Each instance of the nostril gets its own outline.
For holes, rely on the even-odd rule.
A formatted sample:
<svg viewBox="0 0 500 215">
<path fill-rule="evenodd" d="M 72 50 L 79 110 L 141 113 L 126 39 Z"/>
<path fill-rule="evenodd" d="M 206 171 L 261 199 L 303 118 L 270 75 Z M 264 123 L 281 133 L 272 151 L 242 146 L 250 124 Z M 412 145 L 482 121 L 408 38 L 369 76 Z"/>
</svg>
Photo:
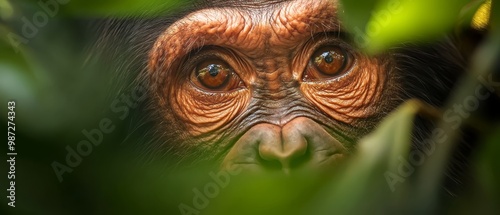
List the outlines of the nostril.
<svg viewBox="0 0 500 215">
<path fill-rule="evenodd" d="M 278 160 L 266 160 L 262 158 L 259 158 L 259 162 L 262 167 L 267 170 L 275 171 L 280 170 L 282 169 L 282 165 L 280 161 Z"/>
<path fill-rule="evenodd" d="M 310 150 L 307 149 L 305 153 L 301 156 L 298 156 L 294 158 L 290 161 L 290 168 L 293 169 L 297 169 L 304 165 L 309 161 L 311 160 L 312 156 Z"/>
<path fill-rule="evenodd" d="M 312 159 L 312 155 L 310 151 L 306 149 L 306 152 L 302 154 L 298 154 L 295 156 L 291 156 L 275 157 L 271 160 L 268 156 L 266 159 L 261 156 L 258 159 L 258 160 L 260 164 L 264 169 L 269 170 L 275 171 L 278 170 L 282 170 L 286 172 L 291 170 L 298 169 L 305 165 L 307 163 Z"/>
<path fill-rule="evenodd" d="M 279 170 L 281 169 L 285 171 L 296 168 L 307 161 L 308 157 L 310 157 L 309 153 L 307 153 L 307 146 L 303 147 L 290 148 L 286 149 L 288 147 L 266 147 L 266 144 L 259 144 L 259 156 L 260 154 L 259 160 L 260 164 L 266 169 L 273 170 Z M 283 143 L 275 143 L 272 145 L 279 146 L 283 146 Z"/>
</svg>

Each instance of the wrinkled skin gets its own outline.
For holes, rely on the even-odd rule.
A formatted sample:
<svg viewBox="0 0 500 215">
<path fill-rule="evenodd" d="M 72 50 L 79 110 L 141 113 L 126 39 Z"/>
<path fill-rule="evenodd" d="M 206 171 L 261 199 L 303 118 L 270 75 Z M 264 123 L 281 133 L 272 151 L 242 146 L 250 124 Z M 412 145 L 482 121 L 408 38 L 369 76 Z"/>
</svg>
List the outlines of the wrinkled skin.
<svg viewBox="0 0 500 215">
<path fill-rule="evenodd" d="M 154 120 L 154 139 L 144 147 L 152 155 L 176 157 L 181 161 L 213 161 L 224 168 L 241 167 L 258 171 L 279 171 L 290 173 L 296 170 L 333 166 L 353 152 L 357 140 L 375 128 L 379 121 L 392 110 L 407 99 L 416 98 L 438 107 L 445 100 L 455 80 L 463 70 L 462 59 L 452 43 L 446 39 L 434 44 L 405 45 L 376 56 L 368 56 L 360 52 L 354 43 L 351 32 L 347 32 L 338 18 L 339 6 L 337 1 L 322 0 L 316 1 L 295 0 L 291 1 L 205 1 L 197 2 L 195 7 L 176 14 L 181 18 L 163 17 L 152 19 L 122 20 L 109 20 L 103 23 L 101 42 L 115 56 L 123 54 L 119 68 L 127 75 L 137 76 L 137 82 L 146 85 L 149 89 L 147 104 L 150 119 Z M 415 132 L 415 145 L 429 134 L 429 129 L 424 122 Z M 128 54 L 128 47 L 133 47 L 135 53 Z"/>
<path fill-rule="evenodd" d="M 195 12 L 173 24 L 159 37 L 151 52 L 149 68 L 154 78 L 165 81 L 159 84 L 157 102 L 174 117 L 183 122 L 190 137 L 206 143 L 217 150 L 226 150 L 231 147 L 222 164 L 227 168 L 238 165 L 254 169 L 263 169 L 276 166 L 267 163 L 279 162 L 278 168 L 286 172 L 303 165 L 308 166 L 333 165 L 335 161 L 349 153 L 353 140 L 376 118 L 385 101 L 383 95 L 387 90 L 387 60 L 367 57 L 357 52 L 338 36 L 343 33 L 336 17 L 337 6 L 331 1 L 292 1 L 272 9 L 267 8 L 243 10 L 235 8 L 208 9 Z M 185 77 L 198 62 L 215 57 L 228 63 L 242 83 L 240 88 L 220 90 L 203 89 Z M 304 73 L 312 55 L 317 49 L 328 45 L 341 47 L 351 54 L 352 66 L 339 76 L 325 77 L 304 81 Z M 200 52 L 195 51 L 184 63 L 182 57 L 203 46 L 210 47 Z M 351 131 L 340 134 L 326 131 Z M 222 142 L 213 142 L 218 139 L 227 140 Z M 261 16 L 264 9 L 267 15 Z"/>
<path fill-rule="evenodd" d="M 349 40 L 337 16 L 339 4 L 335 1 L 296 1 L 262 4 L 258 7 L 226 7 L 202 9 L 189 14 L 171 25 L 158 37 L 149 54 L 148 76 L 154 83 L 154 100 L 160 108 L 159 115 L 166 121 L 182 125 L 181 139 L 174 143 L 186 148 L 198 147 L 211 152 L 212 156 L 222 158 L 223 167 L 229 168 L 235 165 L 255 170 L 280 169 L 287 173 L 297 168 L 327 166 L 333 165 L 352 151 L 355 141 L 372 129 L 381 118 L 402 100 L 402 86 L 393 70 L 396 61 L 389 55 L 369 57 L 359 52 Z M 197 77 L 198 65 L 215 59 L 226 63 L 234 86 L 217 89 L 206 88 Z M 334 49 L 342 49 L 347 66 L 332 75 L 325 75 L 314 66 L 315 52 L 322 48 L 327 51 Z M 202 76 L 209 81 L 210 76 Z"/>
</svg>

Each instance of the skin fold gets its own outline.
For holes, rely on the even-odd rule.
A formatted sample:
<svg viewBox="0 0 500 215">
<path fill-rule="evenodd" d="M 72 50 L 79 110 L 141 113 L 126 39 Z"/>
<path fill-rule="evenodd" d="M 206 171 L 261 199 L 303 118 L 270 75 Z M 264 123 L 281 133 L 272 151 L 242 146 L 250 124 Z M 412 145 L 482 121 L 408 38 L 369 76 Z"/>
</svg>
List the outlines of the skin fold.
<svg viewBox="0 0 500 215">
<path fill-rule="evenodd" d="M 185 139 L 178 143 L 188 148 L 194 145 L 227 155 L 224 160 L 230 163 L 242 163 L 234 160 L 255 160 L 251 163 L 263 167 L 263 161 L 278 160 L 284 172 L 290 172 L 290 159 L 310 154 L 309 162 L 321 163 L 325 160 L 333 160 L 334 154 L 347 155 L 357 139 L 373 127 L 383 114 L 394 107 L 395 103 L 388 99 L 394 88 L 398 87 L 396 82 L 389 83 L 392 63 L 389 56 L 367 56 L 359 52 L 349 41 L 337 17 L 338 5 L 337 1 L 287 1 L 257 8 L 225 7 L 204 9 L 191 13 L 174 23 L 160 34 L 149 53 L 148 72 L 153 85 L 154 99 L 161 108 L 160 115 L 166 121 L 175 121 L 183 125 Z M 199 74 L 195 75 L 199 64 L 214 60 L 231 72 L 231 86 L 220 89 L 208 89 L 198 80 Z M 295 129 L 302 132 L 294 138 L 306 138 L 302 143 L 295 143 L 287 134 L 294 136 Z M 303 145 L 305 151 L 293 153 L 294 149 L 288 149 L 290 144 Z M 217 70 L 213 70 L 214 80 L 205 75 L 209 69 L 204 69 L 203 77 L 215 84 Z M 335 55 L 341 60 L 327 64 L 325 59 Z M 323 73 L 315 63 L 331 70 L 333 74 Z M 325 150 L 331 152 L 317 158 L 315 152 Z M 258 151 L 249 157 L 241 154 L 253 154 L 244 148 Z M 324 137 L 320 140 L 310 140 L 318 136 Z M 301 127 L 306 125 L 314 131 Z"/>
</svg>

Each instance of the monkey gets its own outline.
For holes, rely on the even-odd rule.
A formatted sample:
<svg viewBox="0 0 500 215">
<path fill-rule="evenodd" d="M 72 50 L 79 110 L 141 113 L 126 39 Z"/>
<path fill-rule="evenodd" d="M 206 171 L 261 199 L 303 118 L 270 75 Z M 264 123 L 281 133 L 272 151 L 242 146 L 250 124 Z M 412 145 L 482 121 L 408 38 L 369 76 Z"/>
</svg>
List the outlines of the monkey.
<svg viewBox="0 0 500 215">
<path fill-rule="evenodd" d="M 132 83 L 120 85 L 131 87 L 143 86 L 147 88 L 146 98 L 141 107 L 145 135 L 151 138 L 142 145 L 148 156 L 170 156 L 178 163 L 212 163 L 222 168 L 240 168 L 250 171 L 292 173 L 301 169 L 334 167 L 355 152 L 358 140 L 375 129 L 382 119 L 407 100 L 418 99 L 436 107 L 442 107 L 459 78 L 465 71 L 465 62 L 451 37 L 445 37 L 433 43 L 405 43 L 374 56 L 363 53 L 339 18 L 341 11 L 338 1 L 274 0 L 244 1 L 196 0 L 173 15 L 150 18 L 108 19 L 98 23 L 99 38 L 95 45 L 105 54 L 98 55 L 103 62 L 115 62 L 110 65 L 123 80 L 132 79 Z M 433 124 L 418 118 L 413 136 L 413 148 L 423 147 L 422 140 L 429 136 Z M 458 171 L 449 174 L 455 177 L 463 173 Z"/>
</svg>

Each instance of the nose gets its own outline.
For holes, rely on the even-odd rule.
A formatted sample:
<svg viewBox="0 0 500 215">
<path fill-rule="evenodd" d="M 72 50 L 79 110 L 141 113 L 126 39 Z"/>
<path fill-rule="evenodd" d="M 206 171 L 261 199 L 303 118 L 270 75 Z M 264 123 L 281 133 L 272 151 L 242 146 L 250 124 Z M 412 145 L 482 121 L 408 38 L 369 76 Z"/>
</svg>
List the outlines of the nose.
<svg viewBox="0 0 500 215">
<path fill-rule="evenodd" d="M 294 119 L 281 127 L 276 125 L 264 123 L 256 125 L 244 134 L 234 145 L 226 156 L 223 162 L 223 168 L 237 168 L 241 167 L 245 169 L 261 171 L 270 170 L 280 170 L 287 174 L 300 168 L 311 168 L 329 166 L 333 165 L 346 154 L 347 150 L 343 145 L 329 134 L 322 126 L 310 119 L 305 117 L 300 117 Z"/>
<path fill-rule="evenodd" d="M 258 151 L 261 159 L 260 162 L 263 167 L 272 167 L 274 166 L 280 168 L 286 173 L 290 173 L 292 161 L 299 160 L 304 157 L 306 157 L 307 146 L 308 146 L 306 139 L 300 135 L 299 130 L 293 128 L 297 126 L 289 128 L 289 126 L 281 128 L 277 126 L 269 125 L 262 125 L 257 128 L 262 134 L 254 137 L 259 137 L 256 142 L 258 142 Z M 255 141 L 254 139 L 249 141 Z"/>
</svg>

